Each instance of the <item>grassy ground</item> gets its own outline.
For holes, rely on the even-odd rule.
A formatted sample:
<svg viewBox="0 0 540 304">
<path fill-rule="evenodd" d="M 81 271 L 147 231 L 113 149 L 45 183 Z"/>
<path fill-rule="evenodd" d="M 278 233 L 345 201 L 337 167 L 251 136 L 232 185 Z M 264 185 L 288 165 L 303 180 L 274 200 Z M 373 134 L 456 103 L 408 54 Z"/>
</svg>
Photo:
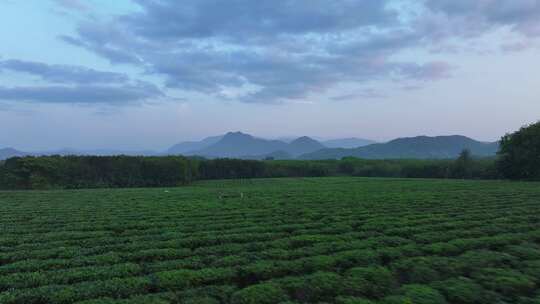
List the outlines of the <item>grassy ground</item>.
<svg viewBox="0 0 540 304">
<path fill-rule="evenodd" d="M 27 192 L 0 192 L 0 303 L 323 303 L 540 303 L 540 183 L 348 178 L 300 178 L 292 179 L 245 180 L 201 182 L 188 187 L 165 189 L 136 189 Z"/>
</svg>

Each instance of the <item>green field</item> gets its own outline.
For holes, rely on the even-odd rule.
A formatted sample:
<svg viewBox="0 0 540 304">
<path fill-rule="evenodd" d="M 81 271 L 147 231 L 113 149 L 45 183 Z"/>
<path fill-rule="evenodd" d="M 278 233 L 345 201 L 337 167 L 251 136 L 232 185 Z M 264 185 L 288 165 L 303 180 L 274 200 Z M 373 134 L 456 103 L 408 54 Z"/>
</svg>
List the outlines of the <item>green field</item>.
<svg viewBox="0 0 540 304">
<path fill-rule="evenodd" d="M 200 182 L 188 187 L 154 189 L 0 192 L 0 303 L 285 303 L 540 303 L 540 183 L 394 179 L 338 178 L 307 178 Z"/>
</svg>

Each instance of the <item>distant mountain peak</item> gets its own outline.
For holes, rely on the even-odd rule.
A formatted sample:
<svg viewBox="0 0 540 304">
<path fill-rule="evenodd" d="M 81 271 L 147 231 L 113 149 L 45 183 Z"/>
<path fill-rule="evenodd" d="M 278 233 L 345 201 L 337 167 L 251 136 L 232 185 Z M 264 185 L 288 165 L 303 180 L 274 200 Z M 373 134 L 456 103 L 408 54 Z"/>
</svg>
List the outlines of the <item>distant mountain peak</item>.
<svg viewBox="0 0 540 304">
<path fill-rule="evenodd" d="M 285 159 L 285 155 L 289 155 L 293 158 L 304 153 L 315 152 L 326 147 L 310 137 L 304 136 L 296 139 L 290 143 L 278 140 L 270 140 L 257 137 L 239 131 L 226 133 L 221 140 L 209 146 L 199 150 L 193 154 L 209 157 L 235 157 L 242 158 L 246 157 L 253 158 L 264 158 L 264 156 L 272 155 L 275 153 Z"/>
<path fill-rule="evenodd" d="M 226 133 L 224 137 L 228 137 L 244 138 L 255 138 L 251 135 L 247 134 L 240 131 L 235 131 L 237 132 L 230 132 Z"/>
<path fill-rule="evenodd" d="M 319 143 L 318 141 L 310 137 L 306 136 L 302 136 L 292 141 L 291 144 L 298 143 Z"/>
<path fill-rule="evenodd" d="M 317 151 L 326 148 L 323 144 L 307 136 L 302 136 L 291 142 L 288 147 L 286 151 L 294 156 L 298 156 L 303 154 Z"/>
</svg>

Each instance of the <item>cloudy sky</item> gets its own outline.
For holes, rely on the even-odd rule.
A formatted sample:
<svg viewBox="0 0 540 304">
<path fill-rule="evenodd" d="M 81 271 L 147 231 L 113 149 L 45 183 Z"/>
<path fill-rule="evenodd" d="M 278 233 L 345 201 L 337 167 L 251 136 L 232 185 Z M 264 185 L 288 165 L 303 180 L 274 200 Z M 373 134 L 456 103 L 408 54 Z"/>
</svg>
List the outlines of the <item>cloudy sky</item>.
<svg viewBox="0 0 540 304">
<path fill-rule="evenodd" d="M 304 135 L 332 138 L 356 136 L 382 141 L 403 136 L 461 134 L 487 141 L 495 140 L 505 133 L 540 119 L 540 0 L 169 0 L 0 0 L 0 146 L 31 150 L 74 148 L 163 149 L 177 142 L 238 130 L 265 137 Z"/>
</svg>

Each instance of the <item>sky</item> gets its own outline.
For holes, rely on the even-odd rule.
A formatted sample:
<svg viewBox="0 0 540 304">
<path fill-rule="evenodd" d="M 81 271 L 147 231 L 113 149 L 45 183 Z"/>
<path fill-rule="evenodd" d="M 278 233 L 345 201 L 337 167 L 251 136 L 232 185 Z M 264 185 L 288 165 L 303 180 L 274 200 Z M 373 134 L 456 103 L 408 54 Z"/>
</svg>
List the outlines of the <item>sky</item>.
<svg viewBox="0 0 540 304">
<path fill-rule="evenodd" d="M 540 118 L 540 0 L 179 0 L 0 0 L 0 147 L 13 147 L 21 150 L 86 149 L 163 150 L 178 142 L 238 131 L 269 138 L 307 135 L 322 138 L 358 137 L 384 141 L 400 137 L 462 134 L 483 141 L 492 141 Z"/>
</svg>

